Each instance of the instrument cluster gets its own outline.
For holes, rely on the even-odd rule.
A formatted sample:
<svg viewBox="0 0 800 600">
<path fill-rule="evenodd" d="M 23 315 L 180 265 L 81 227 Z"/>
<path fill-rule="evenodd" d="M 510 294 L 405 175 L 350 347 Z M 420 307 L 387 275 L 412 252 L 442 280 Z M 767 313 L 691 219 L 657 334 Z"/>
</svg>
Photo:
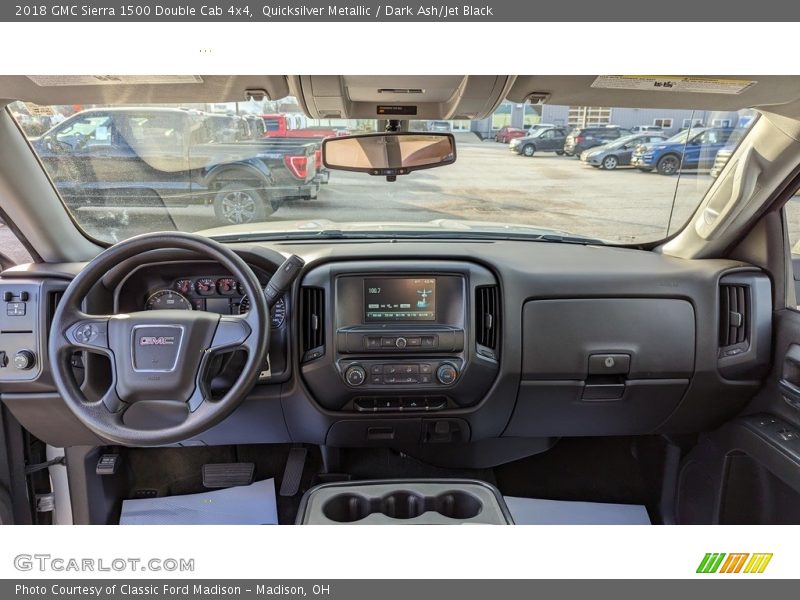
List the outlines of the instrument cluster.
<svg viewBox="0 0 800 600">
<path fill-rule="evenodd" d="M 195 278 L 177 278 L 171 286 L 152 290 L 147 296 L 144 306 L 144 310 L 199 310 L 213 312 L 220 314 L 245 314 L 249 309 L 249 300 L 244 292 L 242 283 L 231 277 L 202 276 Z M 285 325 L 287 311 L 285 299 L 281 297 L 271 310 L 271 323 L 274 330 Z"/>
</svg>

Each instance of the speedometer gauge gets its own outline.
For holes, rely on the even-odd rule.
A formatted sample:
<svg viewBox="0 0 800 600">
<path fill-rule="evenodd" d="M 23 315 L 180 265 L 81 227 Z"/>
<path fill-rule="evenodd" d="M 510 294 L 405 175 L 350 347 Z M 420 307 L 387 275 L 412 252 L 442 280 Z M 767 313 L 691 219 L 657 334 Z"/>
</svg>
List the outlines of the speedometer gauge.
<svg viewBox="0 0 800 600">
<path fill-rule="evenodd" d="M 286 304 L 283 297 L 280 297 L 271 310 L 271 327 L 274 329 L 278 329 L 282 327 L 285 321 L 286 313 Z M 239 305 L 239 313 L 243 314 L 249 311 L 249 300 L 247 296 L 243 296 Z"/>
<path fill-rule="evenodd" d="M 180 309 L 185 310 L 192 310 L 192 305 L 187 298 L 180 293 L 170 289 L 163 289 L 155 292 L 149 296 L 145 303 L 145 310 L 176 310 Z"/>
</svg>

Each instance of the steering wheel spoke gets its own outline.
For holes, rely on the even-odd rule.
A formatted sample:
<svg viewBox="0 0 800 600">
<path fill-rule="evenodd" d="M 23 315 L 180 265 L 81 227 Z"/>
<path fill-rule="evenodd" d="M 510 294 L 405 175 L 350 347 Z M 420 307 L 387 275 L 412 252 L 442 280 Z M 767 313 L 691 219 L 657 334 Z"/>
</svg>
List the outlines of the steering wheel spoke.
<svg viewBox="0 0 800 600">
<path fill-rule="evenodd" d="M 208 349 L 210 352 L 233 351 L 239 349 L 250 349 L 248 342 L 251 338 L 253 330 L 248 313 L 244 315 L 222 316 L 219 321 L 210 346 Z"/>
</svg>

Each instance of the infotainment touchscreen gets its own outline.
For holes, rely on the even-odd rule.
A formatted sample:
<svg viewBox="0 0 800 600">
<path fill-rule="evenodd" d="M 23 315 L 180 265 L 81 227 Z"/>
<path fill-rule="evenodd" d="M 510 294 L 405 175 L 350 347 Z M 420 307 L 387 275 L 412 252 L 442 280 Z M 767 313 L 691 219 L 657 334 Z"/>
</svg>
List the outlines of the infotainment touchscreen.
<svg viewBox="0 0 800 600">
<path fill-rule="evenodd" d="M 391 321 L 434 321 L 436 317 L 436 278 L 401 278 L 370 278 L 364 280 L 364 295 L 365 317 L 366 322 Z"/>
</svg>

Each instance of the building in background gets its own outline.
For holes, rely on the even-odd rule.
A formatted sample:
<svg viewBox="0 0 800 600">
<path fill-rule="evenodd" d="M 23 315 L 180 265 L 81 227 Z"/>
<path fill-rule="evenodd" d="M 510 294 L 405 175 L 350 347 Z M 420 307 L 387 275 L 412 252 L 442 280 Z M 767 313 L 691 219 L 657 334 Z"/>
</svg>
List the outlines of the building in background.
<svg viewBox="0 0 800 600">
<path fill-rule="evenodd" d="M 755 115 L 750 111 L 728 112 L 683 110 L 679 109 L 647 109 L 615 107 L 593 107 L 548 105 L 532 106 L 534 105 L 503 102 L 492 117 L 471 123 L 471 130 L 484 139 L 492 137 L 502 127 L 526 128 L 535 123 L 544 123 L 571 128 L 592 126 L 613 125 L 628 129 L 635 126 L 660 126 L 667 134 L 676 133 L 691 126 L 700 127 L 747 127 Z"/>
</svg>

